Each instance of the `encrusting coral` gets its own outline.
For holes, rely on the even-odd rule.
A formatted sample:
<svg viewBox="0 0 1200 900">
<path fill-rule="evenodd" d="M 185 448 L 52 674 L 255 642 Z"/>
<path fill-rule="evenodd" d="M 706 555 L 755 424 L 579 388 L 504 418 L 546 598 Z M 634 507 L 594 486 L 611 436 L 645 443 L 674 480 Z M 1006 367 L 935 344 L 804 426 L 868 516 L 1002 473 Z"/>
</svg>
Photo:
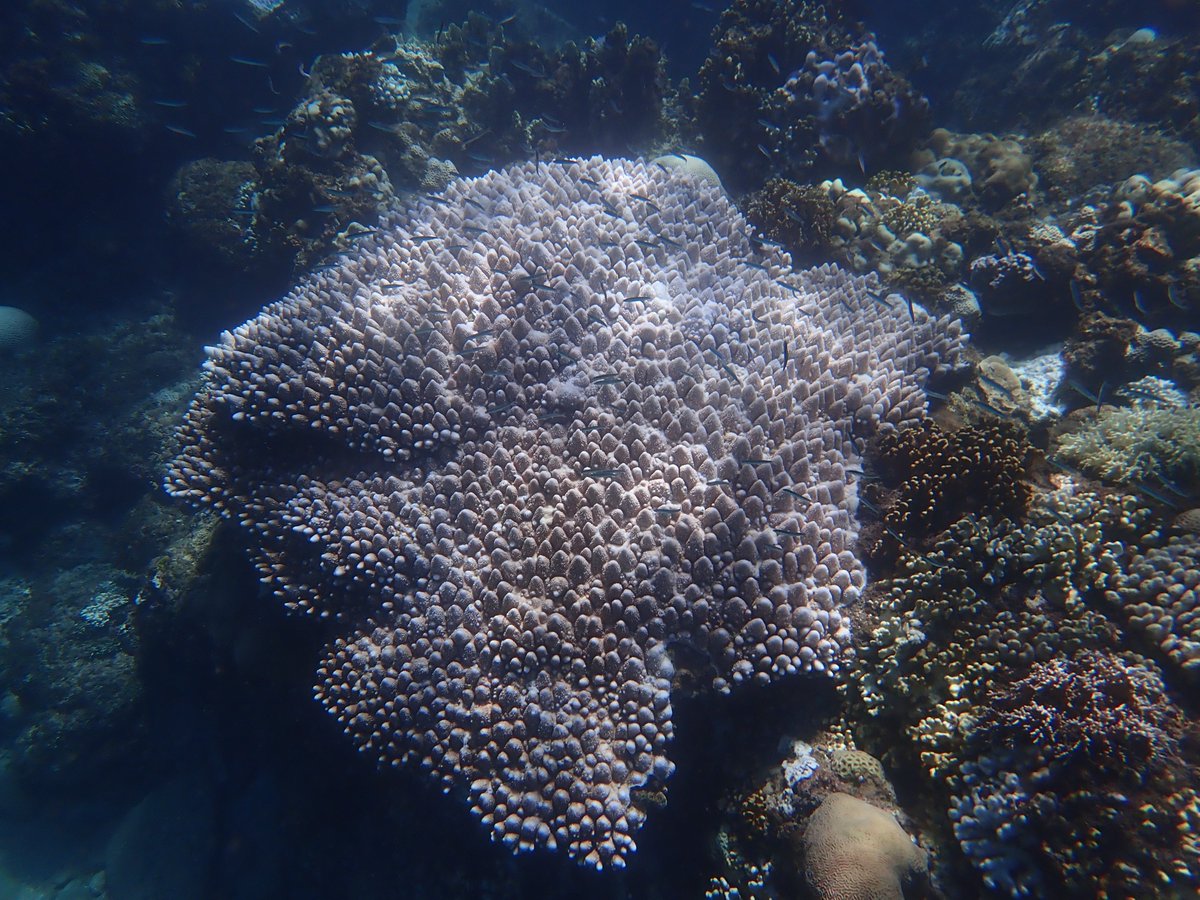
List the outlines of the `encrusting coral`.
<svg viewBox="0 0 1200 900">
<path fill-rule="evenodd" d="M 849 636 L 843 611 L 864 585 L 863 565 L 851 549 L 857 530 L 846 469 L 860 458 L 856 440 L 924 415 L 923 379 L 957 362 L 964 340 L 956 323 L 872 301 L 869 282 L 829 266 L 799 273 L 784 254 L 754 248 L 747 225 L 717 186 L 645 163 L 593 160 L 528 164 L 459 183 L 388 221 L 333 268 L 317 274 L 210 349 L 205 382 L 188 415 L 168 478 L 169 491 L 241 525 L 251 537 L 262 577 L 288 606 L 344 621 L 347 635 L 329 648 L 316 693 L 361 747 L 388 764 L 410 759 L 469 794 L 476 815 L 512 848 L 558 847 L 594 866 L 622 865 L 645 818 L 638 789 L 660 790 L 671 771 L 673 658 L 682 647 L 714 688 L 842 667 Z"/>
</svg>

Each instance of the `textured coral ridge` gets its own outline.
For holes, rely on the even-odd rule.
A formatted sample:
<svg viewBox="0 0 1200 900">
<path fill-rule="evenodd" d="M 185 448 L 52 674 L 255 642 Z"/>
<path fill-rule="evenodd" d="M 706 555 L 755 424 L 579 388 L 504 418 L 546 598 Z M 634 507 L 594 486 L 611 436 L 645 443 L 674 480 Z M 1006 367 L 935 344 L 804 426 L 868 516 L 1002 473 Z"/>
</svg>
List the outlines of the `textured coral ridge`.
<svg viewBox="0 0 1200 900">
<path fill-rule="evenodd" d="M 937 366 L 954 364 L 964 340 L 958 324 L 870 298 L 867 281 L 832 267 L 794 273 L 785 255 L 756 253 L 745 222 L 717 186 L 651 164 L 593 160 L 521 166 L 452 184 L 442 198 L 424 200 L 211 348 L 205 383 L 181 430 L 182 449 L 168 475 L 168 490 L 241 523 L 254 537 L 262 576 L 289 606 L 341 619 L 357 629 L 331 647 L 319 674 L 318 696 L 363 749 L 392 764 L 408 758 L 469 795 L 475 812 L 510 847 L 559 847 L 597 867 L 623 864 L 644 819 L 638 788 L 660 789 L 670 773 L 672 657 L 680 647 L 702 660 L 716 689 L 807 670 L 836 670 L 850 639 L 840 607 L 855 600 L 864 584 L 863 566 L 852 552 L 855 498 L 845 468 L 859 461 L 854 441 L 924 413 L 923 381 Z"/>
</svg>

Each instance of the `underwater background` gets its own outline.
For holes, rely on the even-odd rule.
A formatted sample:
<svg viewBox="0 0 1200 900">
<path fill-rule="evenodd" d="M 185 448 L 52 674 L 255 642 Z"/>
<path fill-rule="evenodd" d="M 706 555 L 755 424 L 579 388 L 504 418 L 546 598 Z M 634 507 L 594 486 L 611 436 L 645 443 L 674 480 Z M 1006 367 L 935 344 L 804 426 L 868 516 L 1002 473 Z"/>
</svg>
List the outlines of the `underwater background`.
<svg viewBox="0 0 1200 900">
<path fill-rule="evenodd" d="M 1200 888 L 1200 17 L 1194 2 L 809 3 L 780 0 L 590 4 L 379 0 L 11 0 L 0 12 L 0 368 L 0 898 L 518 897 L 749 898 L 1195 897 Z"/>
</svg>

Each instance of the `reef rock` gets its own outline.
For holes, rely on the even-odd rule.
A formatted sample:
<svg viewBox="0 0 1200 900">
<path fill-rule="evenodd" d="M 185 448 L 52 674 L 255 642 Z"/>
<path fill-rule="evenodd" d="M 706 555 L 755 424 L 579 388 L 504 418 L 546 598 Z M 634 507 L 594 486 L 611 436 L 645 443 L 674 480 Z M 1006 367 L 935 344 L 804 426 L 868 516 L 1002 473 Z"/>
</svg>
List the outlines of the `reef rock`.
<svg viewBox="0 0 1200 900">
<path fill-rule="evenodd" d="M 387 765 L 408 759 L 467 793 L 479 819 L 512 848 L 559 847 L 595 866 L 622 865 L 645 818 L 640 789 L 660 790 L 671 770 L 673 656 L 680 650 L 717 690 L 801 672 L 838 670 L 850 640 L 843 606 L 856 600 L 866 577 L 854 552 L 856 493 L 846 469 L 858 464 L 861 439 L 924 414 L 923 383 L 932 370 L 957 362 L 964 341 L 957 323 L 873 301 L 874 282 L 831 267 L 795 272 L 785 254 L 762 246 L 718 186 L 643 162 L 593 160 L 530 163 L 451 185 L 359 239 L 356 249 L 210 348 L 204 384 L 188 414 L 167 482 L 170 492 L 240 524 L 254 545 L 261 576 L 288 606 L 345 623 L 319 671 L 317 696 L 361 747 Z"/>
</svg>

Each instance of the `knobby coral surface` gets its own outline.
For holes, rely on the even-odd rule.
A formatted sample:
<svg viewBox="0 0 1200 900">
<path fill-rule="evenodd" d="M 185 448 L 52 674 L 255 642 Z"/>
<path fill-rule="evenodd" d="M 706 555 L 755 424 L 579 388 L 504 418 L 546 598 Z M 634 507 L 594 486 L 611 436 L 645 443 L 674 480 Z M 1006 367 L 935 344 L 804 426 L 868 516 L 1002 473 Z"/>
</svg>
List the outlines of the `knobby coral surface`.
<svg viewBox="0 0 1200 900">
<path fill-rule="evenodd" d="M 858 462 L 857 439 L 924 414 L 923 381 L 932 369 L 955 363 L 963 341 L 958 324 L 873 302 L 866 281 L 832 267 L 795 272 L 785 254 L 755 250 L 747 225 L 717 186 L 651 164 L 593 160 L 525 165 L 452 184 L 446 193 L 394 217 L 335 266 L 311 278 L 210 349 L 206 380 L 181 429 L 181 451 L 168 472 L 169 491 L 241 524 L 255 544 L 261 576 L 289 606 L 344 621 L 347 630 L 321 665 L 317 695 L 359 745 L 387 764 L 408 758 L 469 795 L 474 812 L 510 847 L 559 847 L 595 866 L 622 865 L 646 814 L 639 799 L 671 775 L 672 657 L 685 646 L 718 690 L 802 671 L 838 669 L 850 638 L 841 607 L 857 598 L 865 573 L 851 548 L 858 528 L 846 468 Z"/>
</svg>

